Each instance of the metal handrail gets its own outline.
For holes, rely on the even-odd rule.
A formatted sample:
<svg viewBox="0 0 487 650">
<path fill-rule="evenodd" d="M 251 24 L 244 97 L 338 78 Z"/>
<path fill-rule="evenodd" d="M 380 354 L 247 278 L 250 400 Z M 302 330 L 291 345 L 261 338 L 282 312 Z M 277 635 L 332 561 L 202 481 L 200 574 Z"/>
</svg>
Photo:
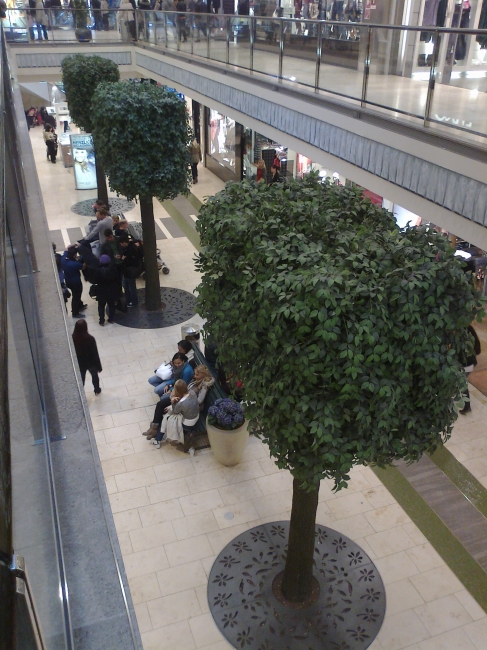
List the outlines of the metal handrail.
<svg viewBox="0 0 487 650">
<path fill-rule="evenodd" d="M 129 10 L 110 9 L 110 14 L 115 17 L 120 12 L 133 15 L 135 25 L 135 39 L 155 47 L 163 47 L 196 57 L 201 57 L 255 73 L 264 74 L 281 82 L 290 81 L 299 86 L 313 89 L 316 93 L 325 92 L 359 103 L 364 108 L 370 107 L 393 112 L 395 120 L 400 115 L 421 120 L 425 129 L 441 122 L 446 127 L 462 130 L 475 136 L 487 137 L 487 126 L 465 125 L 467 118 L 445 123 L 433 114 L 438 81 L 441 75 L 442 84 L 449 83 L 448 72 L 444 66 L 447 42 L 454 36 L 470 37 L 481 36 L 487 40 L 487 29 L 472 29 L 426 26 L 382 25 L 376 23 L 230 14 L 221 14 L 133 9 Z M 428 83 L 426 101 L 415 110 L 407 110 L 397 101 L 382 102 L 371 86 L 372 75 L 388 75 L 395 78 L 408 79 L 412 74 L 402 74 L 403 66 L 417 69 L 412 73 Z M 390 60 L 383 59 L 378 42 L 387 40 L 388 33 L 391 40 L 403 42 L 408 35 L 416 41 L 420 34 L 431 35 L 435 49 L 424 64 L 413 62 L 411 53 L 399 55 L 399 49 L 395 52 L 399 67 L 394 71 Z M 324 63 L 361 73 L 361 90 L 344 92 L 340 85 L 329 81 L 329 68 L 324 68 Z M 307 70 L 297 79 L 285 75 L 286 64 L 301 44 L 303 38 L 302 45 L 306 44 L 306 59 L 314 61 L 314 71 Z M 250 59 L 244 63 L 230 56 L 231 30 L 246 24 L 244 47 Z M 270 49 L 273 55 L 277 55 L 276 70 L 263 71 L 258 65 L 256 51 Z M 189 48 L 181 47 L 177 17 L 184 13 L 190 37 Z M 350 44 L 353 60 L 352 66 L 343 60 L 335 47 L 327 47 L 328 42 Z M 199 24 L 206 24 L 206 48 L 199 50 L 194 43 L 193 31 Z M 120 41 L 112 29 L 104 35 L 100 42 Z M 57 9 L 47 9 L 46 13 L 51 25 Z M 215 42 L 225 40 L 225 53 Z M 175 37 L 169 35 L 169 25 L 174 26 Z M 87 7 L 86 12 L 94 16 L 93 10 Z M 235 29 L 236 47 L 240 42 Z M 300 28 L 292 33 L 292 24 Z M 159 30 L 158 24 L 163 28 L 163 39 Z M 30 10 L 7 10 L 25 13 Z M 62 9 L 68 13 L 80 10 Z M 262 27 L 267 34 L 264 43 Z M 401 35 L 396 39 L 392 33 Z M 211 34 L 214 27 L 218 31 Z"/>
<path fill-rule="evenodd" d="M 52 460 L 50 433 L 46 415 L 46 398 L 44 390 L 42 355 L 39 343 L 41 336 L 38 318 L 39 311 L 35 287 L 32 280 L 30 286 L 24 291 L 28 301 L 29 317 L 26 321 L 36 377 L 36 382 L 42 406 L 42 427 L 48 485 L 55 545 L 51 551 L 55 551 L 59 576 L 59 592 L 55 596 L 61 600 L 66 644 L 67 650 L 74 650 L 74 639 L 72 630 L 69 601 L 69 596 L 61 537 L 61 531 L 56 496 L 54 472 Z M 16 103 L 12 85 L 13 74 L 10 70 L 5 44 L 3 40 L 3 29 L 0 28 L 2 36 L 2 46 L 0 55 L 3 75 L 0 80 L 4 102 L 2 108 L 3 116 L 0 127 L 1 138 L 5 143 L 5 155 L 1 158 L 9 173 L 9 213 L 6 218 L 19 218 L 29 241 L 28 233 L 30 229 L 29 218 L 25 204 L 18 203 L 19 209 L 14 212 L 13 207 L 19 195 L 25 192 L 22 165 L 20 159 L 21 153 L 19 147 L 20 138 L 18 130 L 20 125 L 15 111 Z M 29 277 L 33 279 L 33 251 L 29 245 Z M 2 228 L 0 235 L 2 241 L 1 246 L 5 246 L 5 229 Z M 7 331 L 6 326 L 2 331 L 2 336 L 6 339 Z M 2 363 L 2 370 L 7 369 L 7 363 Z M 1 255 L 3 261 L 6 255 Z"/>
<path fill-rule="evenodd" d="M 461 35 L 487 35 L 487 29 L 438 27 L 434 26 L 413 26 L 382 24 L 367 22 L 337 21 L 324 19 L 294 18 L 237 14 L 184 12 L 175 10 L 167 11 L 155 9 L 147 10 L 110 8 L 108 13 L 113 15 L 130 13 L 142 17 L 152 14 L 163 14 L 168 15 L 183 14 L 189 16 L 196 17 L 200 20 L 211 18 L 236 19 L 255 21 L 262 20 L 266 21 L 291 23 L 305 23 L 309 25 L 323 25 L 352 28 L 352 26 L 367 27 L 374 29 L 419 32 L 429 32 L 449 33 Z M 97 11 L 89 7 L 82 9 L 75 9 L 67 7 L 53 7 L 42 10 L 48 14 L 65 13 L 72 14 L 85 10 L 90 16 Z M 5 10 L 7 14 L 24 14 L 37 11 L 28 7 Z"/>
</svg>

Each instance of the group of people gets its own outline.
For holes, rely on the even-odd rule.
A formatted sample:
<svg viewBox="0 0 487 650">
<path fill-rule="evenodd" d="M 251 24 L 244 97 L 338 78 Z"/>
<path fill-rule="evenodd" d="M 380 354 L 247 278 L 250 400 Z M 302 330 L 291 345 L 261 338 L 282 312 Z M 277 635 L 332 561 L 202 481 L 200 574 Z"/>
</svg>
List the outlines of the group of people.
<svg viewBox="0 0 487 650">
<path fill-rule="evenodd" d="M 184 446 L 184 440 L 185 432 L 190 439 L 194 434 L 194 427 L 198 420 L 209 388 L 214 384 L 214 378 L 206 365 L 196 365 L 191 345 L 186 339 L 178 342 L 178 352 L 174 354 L 170 363 L 162 365 L 169 376 L 163 380 L 156 369 L 154 375 L 149 378 L 149 382 L 154 388 L 154 392 L 161 398 L 156 406 L 153 418 L 148 430 L 142 433 L 156 448 L 160 448 L 162 443 L 169 442 L 178 446 Z"/>
<path fill-rule="evenodd" d="M 280 173 L 280 163 L 278 163 L 278 158 L 276 157 L 270 169 L 271 173 L 271 181 L 267 184 L 271 185 L 278 182 L 282 182 L 283 178 Z M 267 178 L 267 168 L 263 159 L 260 159 L 257 163 L 257 168 L 255 180 L 258 182 L 266 182 Z"/>
<path fill-rule="evenodd" d="M 138 303 L 136 279 L 144 271 L 143 250 L 143 243 L 130 237 L 127 222 L 117 216 L 111 217 L 108 207 L 99 200 L 93 205 L 96 217 L 88 234 L 76 244 L 69 246 L 61 258 L 60 264 L 64 277 L 65 286 L 71 294 L 71 305 L 72 317 L 80 319 L 84 317 L 82 313 L 87 306 L 82 300 L 83 287 L 81 277 L 82 272 L 87 281 L 96 286 L 96 290 L 89 293 L 97 296 L 100 327 L 105 325 L 106 309 L 108 310 L 108 323 L 114 323 L 116 305 L 124 291 L 128 307 L 135 307 Z"/>
<path fill-rule="evenodd" d="M 189 445 L 194 434 L 194 428 L 204 407 L 204 400 L 215 379 L 206 365 L 196 365 L 190 342 L 183 340 L 178 343 L 178 351 L 168 365 L 171 370 L 171 377 L 154 388 L 160 397 L 147 431 L 142 434 L 158 450 L 162 444 L 169 442 L 181 450 L 185 449 L 185 434 L 189 439 Z M 72 336 L 83 385 L 85 385 L 86 374 L 90 372 L 95 395 L 99 395 L 101 391 L 99 376 L 102 367 L 95 338 L 89 334 L 86 320 L 80 319 L 76 322 Z M 156 375 L 148 380 L 153 386 Z M 157 387 L 163 384 L 163 389 L 158 392 Z"/>
</svg>

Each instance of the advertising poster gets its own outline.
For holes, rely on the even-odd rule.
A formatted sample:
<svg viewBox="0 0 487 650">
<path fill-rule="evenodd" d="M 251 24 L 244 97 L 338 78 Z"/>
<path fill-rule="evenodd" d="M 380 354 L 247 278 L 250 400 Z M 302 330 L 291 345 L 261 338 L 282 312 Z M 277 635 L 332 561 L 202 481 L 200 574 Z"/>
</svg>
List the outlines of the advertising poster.
<svg viewBox="0 0 487 650">
<path fill-rule="evenodd" d="M 92 138 L 91 134 L 70 134 L 73 165 L 76 189 L 83 190 L 96 189 L 97 185 L 95 163 L 95 157 Z"/>
</svg>

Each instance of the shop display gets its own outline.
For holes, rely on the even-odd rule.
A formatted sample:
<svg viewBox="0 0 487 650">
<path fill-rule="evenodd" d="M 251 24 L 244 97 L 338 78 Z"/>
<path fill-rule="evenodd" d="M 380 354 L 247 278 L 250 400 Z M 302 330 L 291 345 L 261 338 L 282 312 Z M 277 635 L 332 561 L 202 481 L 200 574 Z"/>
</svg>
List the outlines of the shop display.
<svg viewBox="0 0 487 650">
<path fill-rule="evenodd" d="M 235 120 L 221 114 L 216 110 L 210 109 L 209 139 L 209 154 L 221 165 L 235 172 Z"/>
<path fill-rule="evenodd" d="M 75 185 L 76 189 L 80 190 L 87 189 L 96 189 L 97 185 L 94 148 L 91 134 L 71 134 L 70 138 L 74 171 Z"/>
</svg>

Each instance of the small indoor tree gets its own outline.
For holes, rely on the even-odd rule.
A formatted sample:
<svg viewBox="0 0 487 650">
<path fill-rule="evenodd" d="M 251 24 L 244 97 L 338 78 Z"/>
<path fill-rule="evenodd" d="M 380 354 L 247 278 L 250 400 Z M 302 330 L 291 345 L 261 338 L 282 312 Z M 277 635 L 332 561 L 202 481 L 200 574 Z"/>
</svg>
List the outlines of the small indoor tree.
<svg viewBox="0 0 487 650">
<path fill-rule="evenodd" d="M 290 601 L 303 602 L 311 595 L 315 521 L 321 479 L 333 479 L 336 489 L 346 488 L 352 466 L 372 464 L 385 466 L 399 459 L 414 462 L 449 438 L 457 413 L 456 403 L 465 387 L 465 374 L 457 357 L 472 344 L 465 329 L 481 311 L 483 303 L 447 239 L 433 230 L 410 228 L 400 230 L 391 214 L 362 198 L 360 191 L 322 183 L 314 174 L 301 180 L 269 186 L 246 182 L 230 184 L 202 207 L 198 223 L 202 246 L 197 265 L 202 274 L 198 302 L 200 315 L 207 320 L 205 330 L 217 344 L 220 363 L 243 381 L 247 413 L 280 469 L 287 468 L 293 476 L 293 499 L 286 564 L 281 593 Z"/>
<path fill-rule="evenodd" d="M 145 305 L 148 310 L 160 309 L 161 301 L 156 252 L 156 242 L 153 205 L 153 196 L 161 201 L 174 198 L 179 194 L 188 192 L 191 175 L 189 147 L 191 140 L 191 130 L 188 123 L 185 100 L 166 87 L 134 81 L 99 84 L 93 99 L 93 111 L 95 147 L 101 158 L 112 188 L 130 199 L 139 198 L 143 230 L 146 285 Z"/>
<path fill-rule="evenodd" d="M 100 82 L 117 82 L 120 78 L 117 64 L 110 60 L 97 56 L 85 56 L 81 54 L 77 54 L 64 58 L 61 64 L 62 72 L 62 79 L 71 117 L 74 123 L 85 132 L 93 134 L 94 129 L 92 105 L 93 94 Z M 95 156 L 98 197 L 108 204 L 108 194 L 105 173 L 98 152 L 95 146 Z"/>
</svg>

